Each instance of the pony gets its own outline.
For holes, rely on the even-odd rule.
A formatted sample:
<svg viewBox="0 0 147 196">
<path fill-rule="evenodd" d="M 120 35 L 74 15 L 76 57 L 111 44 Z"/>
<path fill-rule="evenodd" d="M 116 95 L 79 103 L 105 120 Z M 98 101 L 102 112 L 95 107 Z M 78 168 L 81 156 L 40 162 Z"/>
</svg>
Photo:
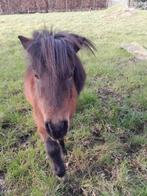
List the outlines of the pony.
<svg viewBox="0 0 147 196">
<path fill-rule="evenodd" d="M 24 91 L 27 101 L 31 104 L 33 113 L 34 120 L 37 127 L 37 130 L 45 146 L 46 151 L 48 156 L 51 160 L 55 175 L 59 177 L 63 177 L 66 172 L 65 166 L 63 158 L 63 154 L 67 153 L 64 142 L 64 138 L 68 131 L 70 126 L 70 122 L 72 117 L 75 112 L 77 103 L 77 99 L 82 89 L 83 89 L 86 77 L 85 71 L 81 62 L 77 54 L 80 49 L 85 48 L 89 49 L 93 54 L 95 49 L 94 44 L 88 39 L 82 36 L 75 34 L 67 32 L 55 32 L 51 30 L 42 29 L 44 30 L 34 31 L 32 38 L 28 38 L 21 35 L 18 37 L 23 47 L 27 52 L 29 61 L 27 69 L 25 74 L 24 81 Z"/>
</svg>

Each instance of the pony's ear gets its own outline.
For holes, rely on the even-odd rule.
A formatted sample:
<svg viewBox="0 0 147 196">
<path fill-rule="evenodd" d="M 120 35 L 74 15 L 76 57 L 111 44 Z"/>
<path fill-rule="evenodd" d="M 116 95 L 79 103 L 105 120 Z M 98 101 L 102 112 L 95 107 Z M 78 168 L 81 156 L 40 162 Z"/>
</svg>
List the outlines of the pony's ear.
<svg viewBox="0 0 147 196">
<path fill-rule="evenodd" d="M 83 48 L 87 48 L 89 50 L 94 54 L 94 52 L 96 49 L 93 43 L 88 39 L 84 37 L 74 34 L 70 34 L 71 40 L 71 42 L 75 51 L 77 52 L 81 49 Z"/>
<path fill-rule="evenodd" d="M 32 39 L 28 38 L 25 37 L 20 35 L 19 37 L 18 35 L 18 39 L 19 39 L 21 43 L 24 48 L 24 49 L 28 50 L 27 49 L 32 42 Z"/>
</svg>

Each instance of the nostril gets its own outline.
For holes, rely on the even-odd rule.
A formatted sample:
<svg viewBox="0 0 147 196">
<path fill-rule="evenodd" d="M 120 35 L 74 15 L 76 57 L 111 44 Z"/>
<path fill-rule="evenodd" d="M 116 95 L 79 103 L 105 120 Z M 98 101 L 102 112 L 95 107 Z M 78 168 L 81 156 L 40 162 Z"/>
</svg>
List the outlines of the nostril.
<svg viewBox="0 0 147 196">
<path fill-rule="evenodd" d="M 60 124 L 60 129 L 63 129 L 64 127 L 64 122 L 63 120 Z"/>
<path fill-rule="evenodd" d="M 48 128 L 48 122 L 45 122 L 45 126 L 47 130 Z"/>
<path fill-rule="evenodd" d="M 48 134 L 52 136 L 52 130 L 50 122 L 45 122 L 45 127 L 48 133 Z"/>
<path fill-rule="evenodd" d="M 60 125 L 61 129 L 63 129 L 67 130 L 68 126 L 68 121 L 64 120 L 65 121 L 62 121 Z"/>
</svg>

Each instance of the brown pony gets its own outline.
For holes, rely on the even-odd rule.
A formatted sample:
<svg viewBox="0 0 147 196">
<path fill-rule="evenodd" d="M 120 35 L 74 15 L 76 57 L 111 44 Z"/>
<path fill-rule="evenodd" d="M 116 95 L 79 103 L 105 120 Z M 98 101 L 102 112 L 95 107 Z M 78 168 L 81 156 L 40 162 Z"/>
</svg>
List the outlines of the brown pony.
<svg viewBox="0 0 147 196">
<path fill-rule="evenodd" d="M 69 129 L 71 119 L 76 109 L 77 98 L 83 88 L 86 76 L 82 65 L 77 53 L 80 49 L 84 47 L 88 49 L 93 52 L 95 48 L 94 47 L 91 41 L 90 41 L 84 37 L 78 35 L 65 32 L 54 33 L 53 31 L 42 30 L 40 31 L 34 32 L 32 39 L 21 36 L 18 36 L 23 46 L 27 52 L 30 60 L 30 63 L 28 67 L 26 72 L 24 84 L 25 96 L 28 101 L 32 106 L 34 119 L 36 123 L 38 132 L 46 147 L 47 153 L 53 163 L 55 174 L 60 177 L 65 176 L 65 166 L 62 157 L 62 153 L 66 154 L 66 151 L 64 143 L 64 137 Z"/>
</svg>

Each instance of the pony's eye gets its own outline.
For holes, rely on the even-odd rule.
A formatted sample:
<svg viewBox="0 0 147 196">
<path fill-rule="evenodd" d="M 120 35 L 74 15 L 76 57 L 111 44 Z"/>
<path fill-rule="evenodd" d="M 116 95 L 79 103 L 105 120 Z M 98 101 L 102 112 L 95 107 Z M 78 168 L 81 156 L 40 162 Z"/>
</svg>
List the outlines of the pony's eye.
<svg viewBox="0 0 147 196">
<path fill-rule="evenodd" d="M 73 78 L 71 75 L 68 79 L 70 81 L 72 81 L 72 77 Z"/>
<path fill-rule="evenodd" d="M 73 82 L 73 78 L 74 77 L 70 76 L 67 81 L 69 89 L 70 87 L 71 89 Z"/>
<path fill-rule="evenodd" d="M 35 73 L 34 75 L 36 79 L 39 79 L 39 76 Z"/>
</svg>

